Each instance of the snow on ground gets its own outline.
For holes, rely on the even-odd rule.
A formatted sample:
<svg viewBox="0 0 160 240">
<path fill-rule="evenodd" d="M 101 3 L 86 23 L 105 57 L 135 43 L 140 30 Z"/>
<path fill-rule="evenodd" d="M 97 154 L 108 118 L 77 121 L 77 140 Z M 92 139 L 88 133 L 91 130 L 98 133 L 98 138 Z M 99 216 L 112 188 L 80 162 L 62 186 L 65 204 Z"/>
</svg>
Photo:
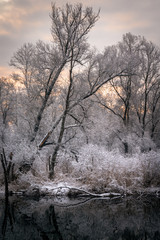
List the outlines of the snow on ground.
<svg viewBox="0 0 160 240">
<path fill-rule="evenodd" d="M 55 169 L 55 176 L 52 182 L 48 178 L 48 173 L 46 170 L 46 165 L 44 159 L 41 163 L 39 158 L 37 162 L 34 166 L 36 172 L 30 171 L 27 173 L 19 175 L 18 179 L 9 184 L 9 189 L 14 192 L 21 191 L 39 191 L 40 194 L 57 195 L 67 195 L 70 191 L 70 189 L 76 189 L 76 188 L 93 193 L 100 194 L 113 193 L 128 194 L 149 192 L 153 192 L 159 195 L 160 181 L 160 152 L 151 152 L 140 154 L 124 155 L 117 151 L 108 151 L 103 147 L 91 144 L 87 144 L 89 145 L 81 147 L 79 151 L 78 162 L 66 156 L 59 156 Z M 4 185 L 0 188 L 0 192 L 4 192 Z"/>
</svg>

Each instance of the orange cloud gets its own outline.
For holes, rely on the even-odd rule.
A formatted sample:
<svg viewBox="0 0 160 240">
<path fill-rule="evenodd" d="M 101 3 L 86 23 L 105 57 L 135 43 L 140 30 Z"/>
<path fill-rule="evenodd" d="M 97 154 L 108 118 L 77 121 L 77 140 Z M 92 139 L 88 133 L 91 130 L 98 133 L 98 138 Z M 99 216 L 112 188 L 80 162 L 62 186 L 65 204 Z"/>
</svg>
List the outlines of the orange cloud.
<svg viewBox="0 0 160 240">
<path fill-rule="evenodd" d="M 11 32 L 14 30 L 17 30 L 21 28 L 22 28 L 23 25 L 22 16 L 26 15 L 26 14 L 25 10 L 21 9 L 22 10 L 12 7 L 12 5 L 8 4 L 8 5 L 4 7 L 2 12 L 0 12 L 0 26 L 1 30 L 0 33 L 7 34 L 7 35 L 12 33 Z"/>
<path fill-rule="evenodd" d="M 0 77 L 8 77 L 13 71 L 14 70 L 10 68 L 12 67 L 7 66 L 9 67 L 5 66 L 0 66 Z"/>
<path fill-rule="evenodd" d="M 16 5 L 14 1 L 13 2 L 8 0 L 2 0 L 4 1 L 0 3 L 0 34 L 3 35 L 11 35 L 16 34 L 18 30 L 19 31 L 27 26 L 28 27 L 39 26 L 43 24 L 43 22 L 41 16 L 33 21 L 32 20 L 33 17 L 41 13 L 47 12 L 48 16 L 51 9 L 51 5 L 50 4 L 46 4 L 43 2 L 39 1 L 38 4 L 35 4 L 35 1 L 29 1 L 29 4 L 26 8 L 23 4 L 20 6 Z"/>
<path fill-rule="evenodd" d="M 5 29 L 0 29 L 0 35 L 3 35 L 1 36 L 5 35 L 9 35 L 9 32 Z"/>
</svg>

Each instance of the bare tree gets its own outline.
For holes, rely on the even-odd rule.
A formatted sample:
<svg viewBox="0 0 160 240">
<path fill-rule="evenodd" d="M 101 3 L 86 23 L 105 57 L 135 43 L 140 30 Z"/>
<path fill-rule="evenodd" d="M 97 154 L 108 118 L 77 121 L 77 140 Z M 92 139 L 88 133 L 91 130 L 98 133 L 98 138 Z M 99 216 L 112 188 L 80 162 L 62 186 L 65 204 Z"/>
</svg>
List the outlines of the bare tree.
<svg viewBox="0 0 160 240">
<path fill-rule="evenodd" d="M 1 123 L 5 125 L 6 127 L 9 122 L 13 122 L 15 119 L 15 115 L 13 110 L 14 108 L 16 97 L 16 93 L 15 88 L 13 84 L 9 79 L 5 78 L 1 77 L 3 78 L 0 78 L 0 113 Z"/>
<path fill-rule="evenodd" d="M 156 141 L 155 135 L 156 137 L 157 135 L 160 124 L 160 114 L 159 110 L 160 106 L 160 79 L 158 79 L 156 83 L 154 85 L 151 91 L 149 98 L 149 103 L 150 119 L 151 131 L 150 129 L 151 134 L 151 138 L 155 140 Z"/>
<path fill-rule="evenodd" d="M 131 102 L 133 85 L 136 74 L 137 67 L 139 63 L 138 54 L 138 48 L 139 44 L 137 44 L 137 37 L 132 35 L 129 33 L 123 36 L 123 41 L 118 44 L 118 45 L 111 48 L 106 48 L 106 50 L 104 53 L 104 59 L 110 50 L 111 51 L 115 52 L 114 55 L 118 62 L 117 64 L 121 67 L 119 68 L 125 69 L 126 75 L 120 76 L 109 81 L 105 87 L 104 91 L 108 91 L 109 92 L 105 94 L 105 98 L 102 94 L 97 95 L 98 103 L 117 116 L 122 120 L 125 126 L 129 126 L 130 111 L 132 103 Z"/>
<path fill-rule="evenodd" d="M 41 94 L 41 102 L 38 111 L 36 118 L 35 116 L 34 132 L 32 137 L 32 141 L 34 141 L 39 128 L 43 113 L 47 105 L 48 101 L 50 97 L 55 84 L 60 74 L 64 68 L 70 61 L 72 57 L 77 63 L 81 63 L 87 50 L 88 46 L 86 43 L 86 37 L 88 33 L 94 25 L 98 18 L 99 13 L 97 14 L 93 13 L 92 8 L 88 8 L 83 9 L 81 4 L 71 5 L 73 4 L 66 4 L 64 8 L 60 8 L 53 4 L 52 9 L 51 17 L 52 23 L 51 33 L 53 38 L 53 45 L 54 46 L 50 47 L 41 42 L 34 50 L 33 45 L 24 45 L 24 47 L 15 53 L 11 61 L 11 65 L 16 67 L 22 71 L 25 78 L 25 83 L 28 83 L 28 75 L 33 78 L 35 82 L 41 82 L 40 76 L 43 72 L 43 78 L 45 82 L 43 85 L 43 94 Z M 23 49 L 27 48 L 27 56 Z M 30 51 L 33 47 L 34 51 Z M 20 60 L 22 55 L 22 61 Z"/>
<path fill-rule="evenodd" d="M 155 111 L 158 109 L 155 107 L 159 101 L 158 93 L 159 91 L 159 87 L 160 65 L 160 51 L 157 46 L 155 46 L 152 42 L 148 42 L 145 38 L 139 37 L 140 44 L 139 51 L 139 57 L 140 63 L 137 70 L 137 77 L 135 80 L 135 88 L 134 92 L 133 103 L 138 119 L 141 129 L 141 133 L 142 137 L 143 137 L 146 131 L 150 131 L 151 121 L 153 124 L 153 119 L 155 115 Z"/>
<path fill-rule="evenodd" d="M 159 100 L 159 87 L 160 51 L 153 43 L 149 42 L 144 38 L 140 36 L 135 36 L 130 33 L 123 36 L 123 41 L 113 48 L 112 46 L 112 51 L 117 51 L 117 56 L 120 66 L 124 69 L 125 67 L 127 75 L 116 78 L 108 82 L 106 88 L 110 89 L 110 93 L 106 94 L 105 99 L 100 93 L 98 97 L 98 102 L 104 107 L 111 112 L 120 118 L 123 122 L 125 126 L 130 126 L 134 121 L 134 128 L 138 119 L 138 124 L 141 130 L 141 136 L 143 136 L 146 130 L 149 130 L 152 121 L 152 132 L 158 123 L 155 119 L 158 104 Z M 109 51 L 107 47 L 105 54 Z M 110 97 L 114 94 L 114 99 Z M 135 119 L 135 115 L 137 115 L 137 119 Z"/>
<path fill-rule="evenodd" d="M 115 78 L 126 75 L 125 71 L 118 68 L 116 70 L 112 67 L 114 63 L 110 64 L 110 69 L 105 70 L 99 63 L 100 57 L 99 55 L 93 57 L 93 55 L 88 58 L 88 63 L 84 70 L 77 74 L 73 71 L 76 65 L 76 59 L 74 59 L 74 53 L 70 63 L 69 80 L 68 90 L 66 94 L 65 100 L 64 107 L 62 112 L 54 123 L 51 129 L 42 140 L 39 145 L 39 148 L 42 149 L 46 145 L 48 145 L 47 141 L 48 141 L 55 129 L 60 124 L 59 134 L 57 142 L 53 142 L 54 150 L 51 158 L 50 169 L 50 178 L 53 178 L 54 174 L 54 168 L 56 161 L 57 154 L 59 150 L 63 145 L 62 141 L 64 133 L 68 127 L 73 128 L 82 126 L 82 122 L 78 121 L 79 115 L 73 114 L 74 110 L 77 106 L 83 105 L 87 100 L 94 96 L 96 92 L 98 92 L 101 87 L 109 81 Z M 74 118 L 76 123 L 73 125 L 67 126 L 66 123 L 67 118 Z M 77 85 L 77 81 L 79 82 Z"/>
</svg>

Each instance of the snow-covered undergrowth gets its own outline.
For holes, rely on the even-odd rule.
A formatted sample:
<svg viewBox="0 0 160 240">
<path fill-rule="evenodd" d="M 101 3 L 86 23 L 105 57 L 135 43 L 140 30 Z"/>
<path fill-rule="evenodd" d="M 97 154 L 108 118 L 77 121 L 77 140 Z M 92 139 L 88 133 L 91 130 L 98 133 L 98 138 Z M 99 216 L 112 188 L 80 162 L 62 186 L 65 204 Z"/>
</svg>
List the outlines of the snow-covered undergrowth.
<svg viewBox="0 0 160 240">
<path fill-rule="evenodd" d="M 89 192 L 102 193 L 111 191 L 113 192 L 132 193 L 142 191 L 147 188 L 156 188 L 160 187 L 160 152 L 152 151 L 146 153 L 122 154 L 118 149 L 110 151 L 103 146 L 92 144 L 85 144 L 78 150 L 77 159 L 67 151 L 60 151 L 57 158 L 57 162 L 55 168 L 55 176 L 53 181 L 48 180 L 48 159 L 51 154 L 48 150 L 39 151 L 25 147 L 26 151 L 20 151 L 20 149 L 25 149 L 21 145 L 19 147 L 19 151 L 14 152 L 13 162 L 15 163 L 15 173 L 17 176 L 14 186 L 15 190 L 28 188 L 35 185 L 43 186 L 50 186 L 50 188 L 54 188 L 58 186 L 67 186 L 76 187 L 88 190 Z M 31 163 L 31 169 L 28 171 L 19 171 L 19 166 L 21 166 L 23 162 L 27 163 L 28 158 L 28 164 Z M 2 168 L 0 174 L 0 181 L 2 185 L 4 181 Z"/>
<path fill-rule="evenodd" d="M 141 190 L 147 187 L 156 187 L 160 186 L 160 153 L 154 152 L 150 152 L 142 154 L 127 155 L 123 155 L 118 152 L 120 151 L 113 151 L 109 152 L 103 147 L 95 145 L 90 144 L 88 145 L 84 145 L 79 151 L 78 162 L 74 160 L 71 160 L 69 156 L 60 154 L 55 170 L 56 176 L 59 180 L 67 178 L 72 182 L 73 179 L 81 182 L 82 184 L 87 185 L 90 190 L 98 192 L 111 191 L 133 192 Z"/>
</svg>

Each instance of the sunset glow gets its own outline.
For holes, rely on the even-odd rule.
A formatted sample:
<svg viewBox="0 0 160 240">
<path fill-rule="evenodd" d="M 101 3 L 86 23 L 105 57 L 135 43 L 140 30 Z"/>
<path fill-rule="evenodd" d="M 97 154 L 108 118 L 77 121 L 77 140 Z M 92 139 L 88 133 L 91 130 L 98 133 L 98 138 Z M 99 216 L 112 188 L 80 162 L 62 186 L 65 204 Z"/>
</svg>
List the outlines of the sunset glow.
<svg viewBox="0 0 160 240">
<path fill-rule="evenodd" d="M 160 16 L 159 14 L 160 2 L 155 0 L 153 5 L 150 0 L 140 2 L 137 0 L 133 2 L 129 2 L 126 0 L 120 1 L 112 0 L 114 1 L 104 0 L 99 1 L 87 0 L 87 5 L 92 6 L 96 13 L 100 8 L 100 18 L 89 35 L 89 42 L 91 46 L 95 46 L 98 50 L 103 51 L 104 47 L 115 44 L 121 40 L 124 33 L 129 32 L 136 34 L 141 35 L 158 45 L 160 41 L 159 26 Z M 40 39 L 48 42 L 52 40 L 50 32 L 51 22 L 49 15 L 51 11 L 51 0 L 42 1 L 44 0 L 37 1 L 33 0 L 20 1 L 22 0 L 0 0 L 0 50 L 1 54 L 0 63 L 0 77 L 9 74 L 12 70 L 9 68 L 8 64 L 13 53 L 26 42 L 35 42 Z M 67 1 L 60 0 L 57 4 L 62 7 Z M 70 3 L 80 2 L 78 0 L 74 1 L 70 0 Z M 82 0 L 81 3 L 86 6 L 86 1 Z"/>
</svg>

